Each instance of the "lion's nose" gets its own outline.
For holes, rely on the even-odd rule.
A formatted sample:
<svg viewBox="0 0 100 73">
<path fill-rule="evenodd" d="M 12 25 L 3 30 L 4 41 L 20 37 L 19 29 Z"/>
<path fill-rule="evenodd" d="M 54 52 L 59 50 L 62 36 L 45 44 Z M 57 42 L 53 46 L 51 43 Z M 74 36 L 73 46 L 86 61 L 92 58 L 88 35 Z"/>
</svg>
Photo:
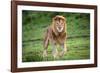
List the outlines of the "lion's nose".
<svg viewBox="0 0 100 73">
<path fill-rule="evenodd" d="M 57 27 L 60 29 L 61 29 L 61 27 Z"/>
</svg>

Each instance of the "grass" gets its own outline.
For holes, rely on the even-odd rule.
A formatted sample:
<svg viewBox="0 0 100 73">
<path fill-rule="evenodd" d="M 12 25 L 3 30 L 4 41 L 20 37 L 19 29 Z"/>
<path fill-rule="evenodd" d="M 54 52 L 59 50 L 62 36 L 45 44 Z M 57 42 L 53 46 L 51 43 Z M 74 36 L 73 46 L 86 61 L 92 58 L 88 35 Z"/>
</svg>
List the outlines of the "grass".
<svg viewBox="0 0 100 73">
<path fill-rule="evenodd" d="M 38 12 L 34 11 L 23 11 L 23 19 L 22 36 L 22 61 L 25 62 L 29 62 L 46 61 L 52 61 L 54 60 L 52 54 L 51 46 L 49 44 L 48 50 L 48 54 L 47 58 L 43 59 L 42 55 L 43 53 L 43 40 L 44 34 L 46 30 L 47 27 L 51 24 L 52 16 L 55 16 L 57 14 L 64 15 L 67 20 L 67 25 L 66 25 L 67 27 L 66 32 L 67 30 L 67 35 L 68 39 L 67 39 L 66 43 L 68 50 L 64 56 L 57 59 L 55 60 L 76 60 L 89 59 L 90 57 L 90 37 L 89 39 L 90 31 L 90 23 L 89 19 L 90 15 L 87 13 L 68 13 L 58 12 L 60 13 L 54 12 L 45 12 L 39 11 L 41 12 L 37 11 Z M 61 50 L 61 48 L 58 49 Z"/>
<path fill-rule="evenodd" d="M 76 38 L 68 39 L 66 44 L 67 44 L 68 51 L 62 58 L 56 59 L 59 60 L 74 60 L 85 59 L 89 59 L 90 57 L 89 53 L 90 55 L 89 48 L 90 48 L 89 45 L 90 44 L 88 39 L 90 38 L 88 37 L 84 38 Z M 27 43 L 26 41 L 24 44 L 23 51 L 22 55 L 23 53 L 23 62 L 28 62 L 32 61 L 30 62 L 35 61 L 44 61 L 43 57 L 42 56 L 43 48 L 42 41 L 34 41 L 36 42 L 31 42 Z M 52 50 L 51 46 L 49 46 L 48 51 L 48 55 L 47 59 L 44 60 L 48 61 L 53 60 L 53 59 L 51 52 L 52 52 L 51 48 Z"/>
</svg>

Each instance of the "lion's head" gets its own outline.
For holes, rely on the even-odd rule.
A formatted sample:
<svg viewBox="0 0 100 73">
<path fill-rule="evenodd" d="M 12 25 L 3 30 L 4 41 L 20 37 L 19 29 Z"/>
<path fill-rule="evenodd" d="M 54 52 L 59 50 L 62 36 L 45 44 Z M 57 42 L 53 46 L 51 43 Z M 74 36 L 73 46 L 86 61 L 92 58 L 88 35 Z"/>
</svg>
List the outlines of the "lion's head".
<svg viewBox="0 0 100 73">
<path fill-rule="evenodd" d="M 59 33 L 67 31 L 66 30 L 66 21 L 65 17 L 58 15 L 54 17 L 52 22 L 54 22 L 52 24 L 54 32 Z"/>
</svg>

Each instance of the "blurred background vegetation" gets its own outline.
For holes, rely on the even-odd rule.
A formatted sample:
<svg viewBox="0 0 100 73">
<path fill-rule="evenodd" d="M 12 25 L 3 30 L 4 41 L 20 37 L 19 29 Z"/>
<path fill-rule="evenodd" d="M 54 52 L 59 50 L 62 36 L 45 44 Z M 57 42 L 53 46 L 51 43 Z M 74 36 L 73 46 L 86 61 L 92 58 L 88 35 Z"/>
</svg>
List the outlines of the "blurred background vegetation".
<svg viewBox="0 0 100 73">
<path fill-rule="evenodd" d="M 60 12 L 52 12 L 36 11 L 29 11 L 23 10 L 22 13 L 22 27 L 23 25 L 22 30 L 22 61 L 25 62 L 42 61 L 52 61 L 53 59 L 51 53 L 52 49 L 51 51 L 51 47 L 49 44 L 48 51 L 48 55 L 47 59 L 44 60 L 42 57 L 43 47 L 43 40 L 44 34 L 47 28 L 51 23 L 52 22 L 52 18 L 57 15 L 61 15 L 65 17 L 67 21 L 66 20 L 67 26 L 67 30 L 66 28 L 68 38 L 66 43 L 67 45 L 68 51 L 62 58 L 56 59 L 59 60 L 72 60 L 89 59 L 90 57 L 90 14 L 88 13 L 76 13 Z"/>
</svg>

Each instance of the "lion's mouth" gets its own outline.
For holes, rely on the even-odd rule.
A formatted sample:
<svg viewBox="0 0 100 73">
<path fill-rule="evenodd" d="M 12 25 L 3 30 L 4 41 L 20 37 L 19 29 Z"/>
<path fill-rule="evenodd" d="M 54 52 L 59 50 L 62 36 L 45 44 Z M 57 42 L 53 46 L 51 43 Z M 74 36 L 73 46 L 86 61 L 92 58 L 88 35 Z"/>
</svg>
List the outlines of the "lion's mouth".
<svg viewBox="0 0 100 73">
<path fill-rule="evenodd" d="M 60 32 L 64 31 L 63 30 L 63 27 L 57 27 L 57 31 Z"/>
</svg>

